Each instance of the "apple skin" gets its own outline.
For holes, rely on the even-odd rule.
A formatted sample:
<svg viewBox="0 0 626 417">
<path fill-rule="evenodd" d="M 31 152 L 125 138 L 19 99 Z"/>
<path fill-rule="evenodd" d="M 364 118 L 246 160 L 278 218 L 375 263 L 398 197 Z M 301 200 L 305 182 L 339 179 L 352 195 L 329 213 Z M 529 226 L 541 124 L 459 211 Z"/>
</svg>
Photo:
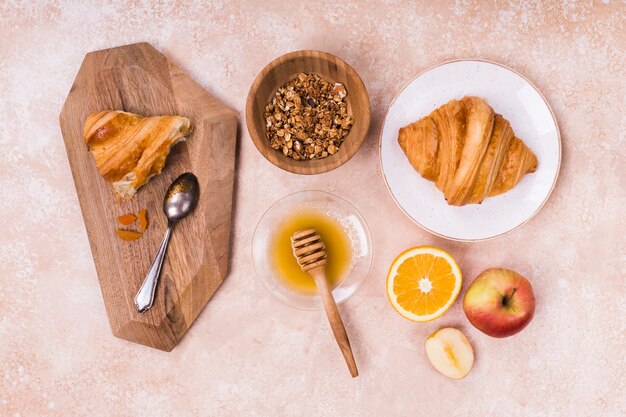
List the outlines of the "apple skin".
<svg viewBox="0 0 626 417">
<path fill-rule="evenodd" d="M 533 317 L 535 310 L 535 296 L 530 282 L 520 274 L 504 268 L 492 268 L 481 273 L 472 283 L 464 295 L 463 308 L 468 319 L 472 325 L 487 335 L 498 338 L 508 337 L 517 333 L 527 326 Z"/>
</svg>

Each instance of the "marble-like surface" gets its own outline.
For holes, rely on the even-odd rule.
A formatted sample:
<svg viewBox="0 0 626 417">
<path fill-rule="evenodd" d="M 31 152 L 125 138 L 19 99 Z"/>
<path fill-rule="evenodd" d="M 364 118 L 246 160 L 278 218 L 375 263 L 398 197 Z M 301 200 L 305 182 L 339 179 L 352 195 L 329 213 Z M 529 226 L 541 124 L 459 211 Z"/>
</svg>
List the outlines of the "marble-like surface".
<svg viewBox="0 0 626 417">
<path fill-rule="evenodd" d="M 622 1 L 432 1 L 428 2 L 270 1 L 48 1 L 0 1 L 0 196 L 0 416 L 390 416 L 394 415 L 469 416 L 617 416 L 626 414 L 626 228 L 624 210 L 626 199 L 625 81 L 626 7 Z M 210 91 L 239 111 L 241 123 L 231 274 L 178 347 L 169 354 L 116 339 L 111 335 L 58 123 L 58 114 L 86 51 L 147 40 L 169 56 Z M 378 161 L 378 137 L 386 108 L 400 89 L 419 72 L 442 61 L 466 56 L 500 61 L 526 75 L 544 93 L 560 124 L 563 144 L 561 175 L 553 195 L 538 216 L 515 232 L 490 242 L 465 244 L 436 239 L 405 218 L 385 189 Z M 293 191 L 314 188 L 328 190 L 350 200 L 369 222 L 375 243 L 375 262 L 365 286 L 342 307 L 362 375 L 351 381 L 322 312 L 300 312 L 274 302 L 256 282 L 250 256 L 252 230 L 265 209 L 277 199 Z M 337 54 L 358 69 L 370 93 L 373 113 L 371 132 L 361 151 L 343 167 L 326 174 L 303 178 L 279 170 L 259 156 L 245 129 L 243 110 L 247 91 L 258 71 L 270 60 L 286 52 L 308 47 Z M 398 252 L 418 243 L 442 247 L 457 257 L 465 276 L 464 289 L 483 268 L 502 264 L 530 277 L 539 303 L 533 323 L 519 335 L 503 340 L 489 338 L 470 326 L 458 301 L 444 317 L 427 324 L 412 323 L 397 316 L 386 299 L 384 284 L 387 267 Z M 427 362 L 422 343 L 431 332 L 449 324 L 463 329 L 476 350 L 476 366 L 466 379 L 453 382 L 436 373 Z"/>
</svg>

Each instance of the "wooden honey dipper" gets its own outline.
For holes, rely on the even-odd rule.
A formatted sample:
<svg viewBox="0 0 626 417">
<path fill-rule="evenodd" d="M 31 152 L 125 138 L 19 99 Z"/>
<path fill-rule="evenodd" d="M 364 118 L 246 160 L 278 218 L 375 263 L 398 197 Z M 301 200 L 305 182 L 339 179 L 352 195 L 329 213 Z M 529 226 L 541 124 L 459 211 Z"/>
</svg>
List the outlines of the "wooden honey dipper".
<svg viewBox="0 0 626 417">
<path fill-rule="evenodd" d="M 315 229 L 310 229 L 302 230 L 294 233 L 291 238 L 293 252 L 296 259 L 303 271 L 309 273 L 313 278 L 322 298 L 327 317 L 336 340 L 341 350 L 352 377 L 358 376 L 358 371 L 347 334 L 336 304 L 327 283 L 325 269 L 327 261 L 327 255 L 323 241 Z"/>
</svg>

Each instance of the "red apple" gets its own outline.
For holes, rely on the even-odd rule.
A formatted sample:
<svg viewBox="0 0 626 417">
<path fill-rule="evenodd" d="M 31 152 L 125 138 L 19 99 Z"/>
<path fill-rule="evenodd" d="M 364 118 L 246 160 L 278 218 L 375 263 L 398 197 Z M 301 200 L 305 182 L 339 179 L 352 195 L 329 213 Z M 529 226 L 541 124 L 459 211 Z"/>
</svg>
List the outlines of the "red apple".
<svg viewBox="0 0 626 417">
<path fill-rule="evenodd" d="M 510 336 L 519 332 L 531 321 L 535 310 L 535 299 L 532 287 L 528 280 L 516 272 L 502 268 L 494 268 L 482 272 L 472 283 L 465 294 L 463 304 L 464 311 L 468 319 L 475 327 L 489 336 L 502 338 Z"/>
</svg>

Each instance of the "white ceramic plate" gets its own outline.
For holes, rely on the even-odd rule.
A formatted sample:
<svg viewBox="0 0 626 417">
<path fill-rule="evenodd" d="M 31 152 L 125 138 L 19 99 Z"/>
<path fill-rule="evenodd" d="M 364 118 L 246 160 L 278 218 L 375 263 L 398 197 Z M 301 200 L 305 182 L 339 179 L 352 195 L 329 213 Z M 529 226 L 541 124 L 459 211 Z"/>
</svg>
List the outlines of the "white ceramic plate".
<svg viewBox="0 0 626 417">
<path fill-rule="evenodd" d="M 432 233 L 445 238 L 464 241 L 484 240 L 502 235 L 524 224 L 538 212 L 552 191 L 558 175 L 561 157 L 561 144 L 557 123 L 545 99 L 531 83 L 519 74 L 499 64 L 476 60 L 462 60 L 445 63 L 430 69 L 418 76 L 403 89 L 390 106 L 382 130 L 380 142 L 380 155 L 383 174 L 392 196 L 403 211 L 419 225 Z M 442 194 L 431 181 L 422 178 L 412 167 L 397 142 L 397 136 L 400 128 L 418 120 L 453 98 L 459 99 L 466 95 L 475 95 L 483 98 L 510 122 L 515 133 L 538 157 L 538 166 L 535 173 L 525 175 L 518 185 L 502 195 L 485 199 L 481 205 L 448 206 Z"/>
</svg>

